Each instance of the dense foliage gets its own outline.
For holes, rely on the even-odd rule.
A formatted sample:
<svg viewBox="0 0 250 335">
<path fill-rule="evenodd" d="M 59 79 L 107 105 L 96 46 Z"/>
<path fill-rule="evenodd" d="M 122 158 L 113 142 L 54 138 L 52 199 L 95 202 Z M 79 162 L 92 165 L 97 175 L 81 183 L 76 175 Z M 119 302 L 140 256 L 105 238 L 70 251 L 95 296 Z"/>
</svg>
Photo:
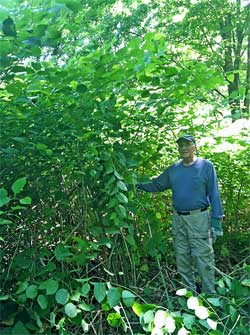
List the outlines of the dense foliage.
<svg viewBox="0 0 250 335">
<path fill-rule="evenodd" d="M 216 0 L 189 1 L 132 1 L 34 0 L 30 2 L 19 0 L 3 0 L 0 6 L 1 33 L 0 38 L 0 109 L 1 145 L 0 224 L 1 262 L 0 327 L 1 335 L 52 334 L 159 334 L 176 334 L 247 335 L 250 324 L 250 293 L 249 168 L 250 164 L 249 147 L 250 29 L 249 24 L 250 4 L 242 0 L 221 2 Z M 176 270 L 171 234 L 171 200 L 169 192 L 154 194 L 142 194 L 135 192 L 135 183 L 156 175 L 177 159 L 176 137 L 185 132 L 196 135 L 200 155 L 213 161 L 218 173 L 225 217 L 224 222 L 224 235 L 215 246 L 217 269 L 217 295 L 213 297 L 201 295 L 193 297 L 191 293 L 182 290 Z"/>
</svg>

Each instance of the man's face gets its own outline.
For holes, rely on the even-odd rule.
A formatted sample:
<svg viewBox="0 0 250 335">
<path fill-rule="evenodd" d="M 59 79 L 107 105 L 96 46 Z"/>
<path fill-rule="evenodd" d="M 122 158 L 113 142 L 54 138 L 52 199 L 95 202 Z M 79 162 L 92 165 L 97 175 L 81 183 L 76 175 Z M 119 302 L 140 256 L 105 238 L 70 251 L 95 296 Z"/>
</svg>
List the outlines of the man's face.
<svg viewBox="0 0 250 335">
<path fill-rule="evenodd" d="M 178 142 L 178 150 L 181 157 L 183 159 L 193 158 L 196 150 L 194 143 L 190 141 L 183 139 Z"/>
</svg>

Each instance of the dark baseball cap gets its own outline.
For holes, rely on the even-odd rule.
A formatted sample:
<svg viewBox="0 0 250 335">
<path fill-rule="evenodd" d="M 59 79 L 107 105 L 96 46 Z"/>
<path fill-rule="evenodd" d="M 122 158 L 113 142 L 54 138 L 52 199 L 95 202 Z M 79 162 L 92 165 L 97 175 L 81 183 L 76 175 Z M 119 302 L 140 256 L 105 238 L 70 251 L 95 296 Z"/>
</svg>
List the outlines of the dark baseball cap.
<svg viewBox="0 0 250 335">
<path fill-rule="evenodd" d="M 176 142 L 178 145 L 178 141 L 179 142 L 183 140 L 186 140 L 191 142 L 195 144 L 196 144 L 195 139 L 192 135 L 187 135 L 189 134 L 185 135 L 184 135 L 178 138 Z"/>
</svg>

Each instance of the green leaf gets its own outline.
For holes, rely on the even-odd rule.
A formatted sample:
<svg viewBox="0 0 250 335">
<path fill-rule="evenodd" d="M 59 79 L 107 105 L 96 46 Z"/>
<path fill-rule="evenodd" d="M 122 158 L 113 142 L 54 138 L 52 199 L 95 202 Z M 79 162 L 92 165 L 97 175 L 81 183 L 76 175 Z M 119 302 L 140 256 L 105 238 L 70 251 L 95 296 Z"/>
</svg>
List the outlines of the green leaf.
<svg viewBox="0 0 250 335">
<path fill-rule="evenodd" d="M 245 279 L 240 283 L 244 286 L 250 287 L 250 279 Z"/>
<path fill-rule="evenodd" d="M 78 88 L 76 89 L 78 93 L 85 93 L 87 90 L 88 89 L 87 86 L 84 85 L 84 84 L 80 84 L 76 87 Z"/>
<path fill-rule="evenodd" d="M 0 225 L 6 225 L 13 224 L 15 223 L 11 221 L 6 219 L 0 219 Z"/>
<path fill-rule="evenodd" d="M 221 303 L 219 298 L 207 298 L 207 301 L 213 305 L 213 306 L 220 307 L 221 305 Z"/>
<path fill-rule="evenodd" d="M 121 315 L 119 313 L 115 312 L 116 313 L 112 312 L 114 313 L 109 313 L 107 319 L 108 324 L 113 327 L 119 327 L 122 321 Z"/>
<path fill-rule="evenodd" d="M 48 305 L 48 301 L 46 296 L 41 294 L 39 296 L 38 294 L 37 301 L 42 310 L 45 310 L 46 309 Z"/>
<path fill-rule="evenodd" d="M 107 300 L 111 308 L 112 308 L 119 304 L 120 302 L 121 295 L 118 288 L 111 287 L 108 292 L 107 295 Z"/>
<path fill-rule="evenodd" d="M 136 302 L 135 302 L 132 307 L 133 310 L 135 314 L 136 314 L 139 318 L 142 313 L 145 313 L 149 310 L 151 310 L 155 309 L 156 306 L 153 304 L 140 304 Z"/>
<path fill-rule="evenodd" d="M 122 294 L 122 298 L 124 303 L 127 307 L 132 307 L 134 303 L 135 297 L 135 295 L 129 291 L 127 290 L 123 290 Z"/>
<path fill-rule="evenodd" d="M 46 290 L 46 294 L 48 295 L 52 295 L 56 293 L 58 289 L 59 285 L 58 282 L 53 279 L 49 279 L 45 281 L 39 286 L 39 289 L 44 289 Z"/>
<path fill-rule="evenodd" d="M 115 170 L 114 169 L 114 174 L 117 178 L 117 179 L 121 180 L 125 179 Z"/>
<path fill-rule="evenodd" d="M 56 247 L 55 251 L 55 255 L 57 260 L 60 261 L 61 261 L 68 257 L 73 255 L 72 253 L 68 251 L 68 248 L 61 244 L 60 244 Z"/>
<path fill-rule="evenodd" d="M 117 185 L 119 189 L 124 190 L 122 191 L 127 191 L 127 187 L 124 182 L 123 183 L 120 179 L 120 181 L 118 181 Z"/>
<path fill-rule="evenodd" d="M 127 215 L 125 207 L 121 205 L 118 205 L 118 209 L 121 215 L 121 217 L 125 218 Z"/>
<path fill-rule="evenodd" d="M 6 189 L 2 188 L 0 190 L 0 207 L 1 207 L 9 203 L 11 199 L 8 197 L 8 193 Z"/>
<path fill-rule="evenodd" d="M 25 282 L 21 282 L 19 287 L 16 292 L 16 294 L 19 294 L 25 291 L 26 290 L 28 286 L 28 282 L 26 280 Z"/>
<path fill-rule="evenodd" d="M 183 320 L 184 324 L 187 329 L 191 330 L 192 327 L 195 322 L 195 316 L 193 315 L 189 315 L 191 314 L 184 313 L 183 316 Z"/>
<path fill-rule="evenodd" d="M 104 300 L 104 299 L 106 295 L 106 287 L 105 283 L 94 283 L 94 296 L 99 303 Z"/>
<path fill-rule="evenodd" d="M 20 203 L 24 205 L 26 205 L 31 204 L 32 200 L 29 196 L 27 196 L 19 200 Z"/>
<path fill-rule="evenodd" d="M 94 305 L 89 305 L 83 302 L 83 303 L 78 304 L 78 306 L 81 310 L 88 311 L 92 311 L 96 308 L 95 307 Z"/>
<path fill-rule="evenodd" d="M 34 299 L 37 295 L 38 292 L 37 287 L 36 285 L 31 285 L 27 287 L 26 292 L 26 296 L 31 299 Z"/>
<path fill-rule="evenodd" d="M 143 318 L 145 323 L 151 323 L 154 319 L 154 314 L 153 310 L 148 310 L 148 311 L 144 313 Z"/>
<path fill-rule="evenodd" d="M 12 334 L 15 335 L 30 335 L 30 333 L 23 323 L 20 321 L 18 321 L 12 329 Z"/>
<path fill-rule="evenodd" d="M 117 197 L 120 202 L 124 203 L 128 203 L 128 198 L 122 193 L 118 193 Z"/>
<path fill-rule="evenodd" d="M 64 289 L 59 289 L 61 290 L 58 290 L 55 297 L 57 302 L 58 303 L 62 305 L 65 305 L 68 301 L 70 296 L 68 290 Z"/>
<path fill-rule="evenodd" d="M 0 296 L 0 301 L 7 301 L 9 299 L 9 295 L 3 295 L 5 296 Z"/>
<path fill-rule="evenodd" d="M 20 178 L 16 180 L 13 184 L 11 188 L 14 194 L 15 195 L 19 193 L 23 190 L 23 188 L 25 185 L 27 180 L 26 177 L 22 177 L 24 178 Z"/>
<path fill-rule="evenodd" d="M 65 305 L 65 311 L 66 315 L 70 317 L 71 318 L 75 318 L 77 315 L 79 311 L 75 305 L 71 303 L 69 303 Z"/>
<path fill-rule="evenodd" d="M 82 287 L 80 291 L 81 293 L 81 295 L 85 296 L 83 297 L 88 297 L 88 294 L 90 290 L 90 285 L 87 283 L 85 283 Z"/>
<path fill-rule="evenodd" d="M 83 330 L 85 334 L 86 333 L 89 331 L 89 327 L 90 327 L 88 323 L 83 319 L 82 318 L 81 325 Z"/>
<path fill-rule="evenodd" d="M 0 188 L 0 199 L 4 197 L 7 197 L 8 195 L 8 193 L 6 189 L 4 188 Z"/>
</svg>

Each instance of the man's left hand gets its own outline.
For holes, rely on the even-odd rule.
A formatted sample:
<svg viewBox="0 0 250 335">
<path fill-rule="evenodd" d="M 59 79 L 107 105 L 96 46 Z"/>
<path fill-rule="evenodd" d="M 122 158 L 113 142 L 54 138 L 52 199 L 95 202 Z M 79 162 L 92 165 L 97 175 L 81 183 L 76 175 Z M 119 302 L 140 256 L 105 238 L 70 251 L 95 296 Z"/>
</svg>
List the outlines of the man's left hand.
<svg viewBox="0 0 250 335">
<path fill-rule="evenodd" d="M 222 219 L 220 218 L 212 218 L 211 220 L 212 236 L 213 242 L 214 244 L 217 238 L 218 237 L 223 236 L 222 221 Z"/>
</svg>

